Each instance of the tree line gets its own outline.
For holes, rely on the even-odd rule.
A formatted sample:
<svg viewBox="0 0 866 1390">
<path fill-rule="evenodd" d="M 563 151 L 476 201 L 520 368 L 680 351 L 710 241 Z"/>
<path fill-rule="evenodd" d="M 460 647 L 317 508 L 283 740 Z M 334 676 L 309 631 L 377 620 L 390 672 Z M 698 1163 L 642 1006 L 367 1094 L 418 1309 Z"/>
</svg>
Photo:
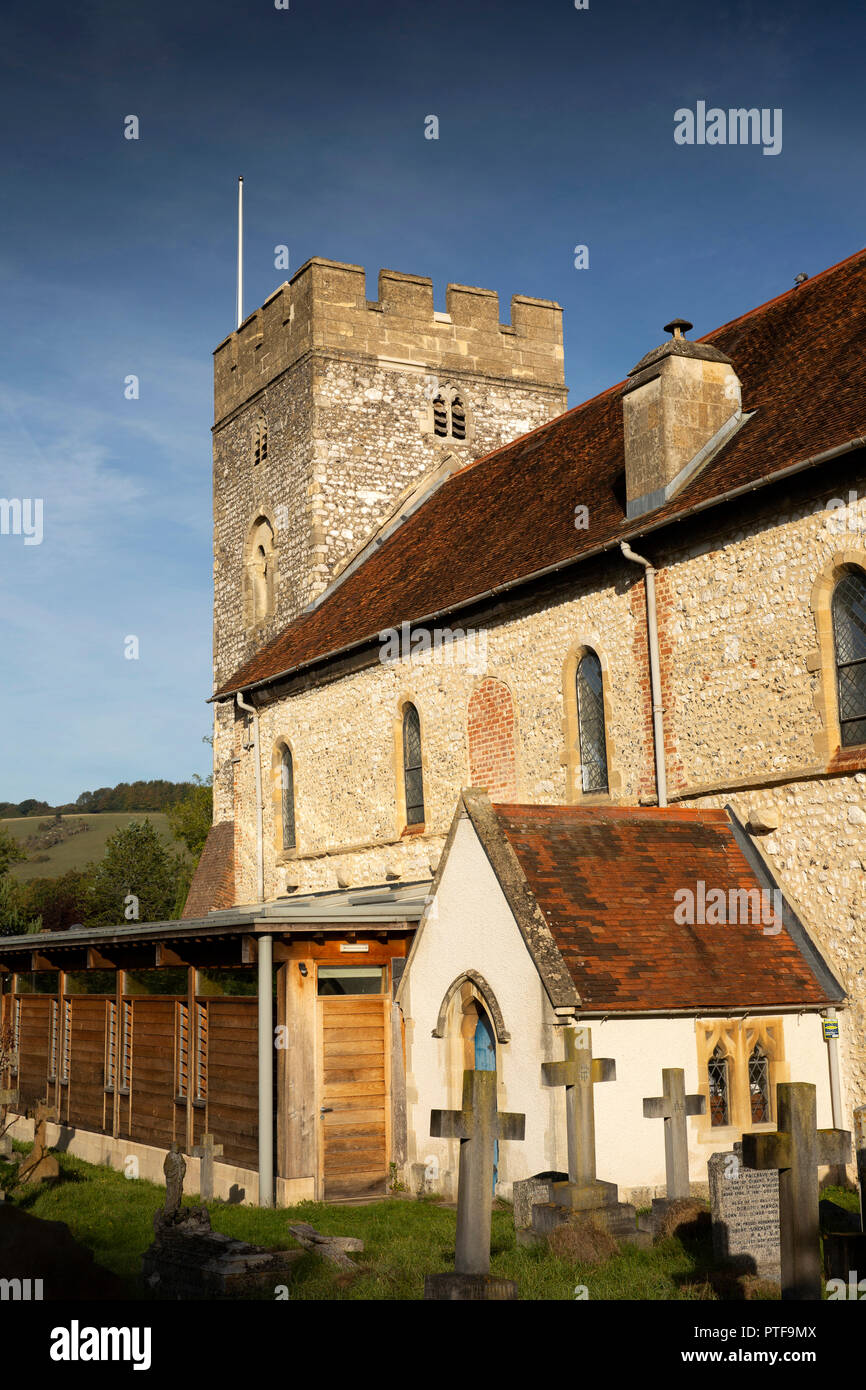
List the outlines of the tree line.
<svg viewBox="0 0 866 1390">
<path fill-rule="evenodd" d="M 18 803 L 0 802 L 0 819 L 60 814 L 112 812 L 166 812 L 185 798 L 195 786 L 195 782 L 173 782 L 163 779 L 155 779 L 147 781 L 140 780 L 130 783 L 122 782 L 113 787 L 104 787 L 81 793 L 75 802 L 55 806 L 41 800 L 29 798 Z"/>
<path fill-rule="evenodd" d="M 137 920 L 142 922 L 178 919 L 183 911 L 189 887 L 212 820 L 211 779 L 194 778 L 183 797 L 165 810 L 174 837 L 186 847 L 187 855 L 168 846 L 148 818 L 131 821 L 108 838 L 103 858 L 54 878 L 38 878 L 20 883 L 8 873 L 13 864 L 27 858 L 23 849 L 10 833 L 0 826 L 0 936 L 64 929 L 77 924 L 87 928 L 118 925 Z"/>
</svg>

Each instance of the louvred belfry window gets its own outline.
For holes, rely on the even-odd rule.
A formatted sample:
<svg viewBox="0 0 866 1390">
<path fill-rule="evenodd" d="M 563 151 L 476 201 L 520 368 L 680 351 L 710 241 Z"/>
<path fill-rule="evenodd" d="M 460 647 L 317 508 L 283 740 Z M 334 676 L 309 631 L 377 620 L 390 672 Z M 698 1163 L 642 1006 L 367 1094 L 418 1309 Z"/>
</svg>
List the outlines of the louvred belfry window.
<svg viewBox="0 0 866 1390">
<path fill-rule="evenodd" d="M 420 720 L 417 710 L 413 704 L 409 704 L 405 707 L 403 721 L 403 745 L 404 777 L 407 825 L 419 825 L 424 823 L 424 804 Z"/>
<path fill-rule="evenodd" d="M 602 676 L 602 670 L 598 656 L 593 652 L 587 652 L 578 663 L 576 677 L 576 686 L 582 789 L 586 793 L 608 791 L 608 783 Z"/>
<path fill-rule="evenodd" d="M 437 395 L 433 401 L 434 429 L 434 435 L 441 437 L 447 437 L 448 433 L 448 408 L 444 399 L 441 395 Z"/>
<path fill-rule="evenodd" d="M 254 439 L 254 464 L 257 465 L 267 460 L 268 454 L 268 430 L 267 421 L 263 418 L 258 421 L 255 432 Z"/>
<path fill-rule="evenodd" d="M 464 440 L 466 435 L 466 422 L 465 409 L 461 400 L 459 397 L 454 397 L 451 403 L 451 431 L 453 439 Z"/>
<path fill-rule="evenodd" d="M 866 576 L 857 570 L 844 575 L 837 585 L 833 595 L 832 608 L 841 740 L 841 746 L 846 747 L 866 743 Z"/>
</svg>

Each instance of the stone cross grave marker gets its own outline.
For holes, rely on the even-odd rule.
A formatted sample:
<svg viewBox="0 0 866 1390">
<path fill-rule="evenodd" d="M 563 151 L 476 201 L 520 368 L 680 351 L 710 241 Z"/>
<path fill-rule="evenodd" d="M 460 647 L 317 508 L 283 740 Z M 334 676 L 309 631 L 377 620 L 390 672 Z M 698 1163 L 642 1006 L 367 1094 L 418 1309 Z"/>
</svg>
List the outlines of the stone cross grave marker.
<svg viewBox="0 0 866 1390">
<path fill-rule="evenodd" d="M 49 1153 L 46 1141 L 46 1125 L 48 1121 L 57 1122 L 56 1109 L 40 1101 L 36 1106 L 34 1138 L 33 1147 L 30 1153 L 21 1163 L 19 1169 L 19 1181 L 31 1183 L 39 1182 L 47 1178 L 53 1178 L 59 1176 L 59 1166 L 56 1159 Z"/>
<path fill-rule="evenodd" d="M 860 1192 L 861 1226 L 862 1231 L 866 1233 L 866 1106 L 861 1106 L 854 1109 L 854 1126 L 855 1146 L 858 1180 Z"/>
<path fill-rule="evenodd" d="M 542 1078 L 547 1086 L 565 1086 L 566 1101 L 568 1165 L 569 1183 L 554 1185 L 557 1201 L 580 1210 L 617 1202 L 617 1185 L 597 1180 L 593 1089 L 595 1084 L 616 1079 L 615 1060 L 592 1058 L 591 1028 L 585 1027 L 567 1027 L 564 1034 L 565 1061 L 542 1064 Z"/>
<path fill-rule="evenodd" d="M 223 1156 L 223 1145 L 215 1145 L 213 1135 L 207 1132 L 202 1136 L 201 1143 L 191 1150 L 192 1156 L 200 1158 L 200 1173 L 199 1192 L 203 1201 L 211 1200 L 213 1196 L 214 1158 Z"/>
<path fill-rule="evenodd" d="M 706 1113 L 706 1098 L 702 1095 L 685 1095 L 684 1069 L 678 1068 L 662 1069 L 663 1096 L 643 1099 L 643 1113 L 645 1118 L 663 1118 L 667 1198 L 672 1201 L 690 1196 L 687 1129 L 686 1116 Z"/>
<path fill-rule="evenodd" d="M 816 1125 L 816 1087 L 809 1083 L 778 1083 L 777 1088 L 778 1131 L 770 1133 L 748 1133 L 743 1135 L 743 1162 L 750 1168 L 779 1171 L 779 1191 L 782 1300 L 821 1300 L 821 1269 L 819 1247 L 818 1165 L 845 1164 L 850 1156 L 851 1132 L 833 1129 L 818 1131 Z"/>
<path fill-rule="evenodd" d="M 494 1145 L 497 1140 L 523 1140 L 525 1132 L 525 1115 L 498 1111 L 496 1093 L 497 1075 L 495 1071 L 465 1070 L 463 1078 L 462 1108 L 458 1111 L 432 1110 L 430 1137 L 460 1139 L 458 1185 L 455 1275 L 427 1276 L 424 1296 L 436 1298 L 489 1297 L 490 1293 L 449 1291 L 461 1284 L 458 1276 L 468 1276 L 467 1287 L 479 1276 L 489 1276 L 491 1218 L 494 1159 Z M 449 1292 L 436 1292 L 437 1283 L 448 1284 Z M 501 1292 L 493 1296 L 512 1298 L 515 1294 Z"/>
</svg>

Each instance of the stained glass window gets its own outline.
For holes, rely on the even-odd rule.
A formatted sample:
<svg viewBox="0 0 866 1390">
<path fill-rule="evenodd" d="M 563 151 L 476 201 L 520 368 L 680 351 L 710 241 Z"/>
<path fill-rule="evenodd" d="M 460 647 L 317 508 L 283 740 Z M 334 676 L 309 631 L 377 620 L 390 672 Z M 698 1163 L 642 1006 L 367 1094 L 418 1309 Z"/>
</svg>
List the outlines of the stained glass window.
<svg viewBox="0 0 866 1390">
<path fill-rule="evenodd" d="M 424 806 L 420 722 L 417 710 L 413 704 L 405 706 L 403 722 L 403 748 L 405 793 L 407 825 L 424 824 Z"/>
<path fill-rule="evenodd" d="M 844 575 L 837 585 L 833 595 L 832 609 L 837 675 L 841 744 L 846 747 L 866 743 L 866 577 L 860 571 L 853 571 Z"/>
<path fill-rule="evenodd" d="M 751 1116 L 753 1123 L 762 1123 L 771 1121 L 770 1104 L 769 1065 L 768 1059 L 760 1044 L 756 1044 L 749 1059 L 748 1071 L 751 1108 Z"/>
<path fill-rule="evenodd" d="M 283 850 L 291 850 L 296 849 L 293 762 L 291 751 L 284 747 L 281 757 L 280 774 L 281 798 L 282 833 L 282 842 Z"/>
<path fill-rule="evenodd" d="M 581 659 L 577 666 L 576 683 L 582 786 L 584 792 L 604 792 L 608 790 L 607 762 L 602 685 L 602 672 L 599 659 L 594 652 L 587 652 Z"/>
<path fill-rule="evenodd" d="M 711 1126 L 724 1126 L 729 1124 L 729 1066 L 727 1057 L 720 1044 L 716 1045 L 708 1064 L 708 1074 Z"/>
</svg>

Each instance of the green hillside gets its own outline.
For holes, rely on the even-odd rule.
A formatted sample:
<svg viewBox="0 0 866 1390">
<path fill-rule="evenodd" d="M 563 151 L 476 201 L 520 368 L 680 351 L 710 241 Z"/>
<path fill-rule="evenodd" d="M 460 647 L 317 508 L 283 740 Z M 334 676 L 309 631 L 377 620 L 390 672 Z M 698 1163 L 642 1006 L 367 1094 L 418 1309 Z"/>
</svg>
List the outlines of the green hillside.
<svg viewBox="0 0 866 1390">
<path fill-rule="evenodd" d="M 167 845 L 174 851 L 180 851 L 188 858 L 188 853 L 183 843 L 173 837 L 165 814 L 158 812 L 104 812 L 63 815 L 62 822 L 70 829 L 82 821 L 88 829 L 72 835 L 58 844 L 29 850 L 30 858 L 11 867 L 10 875 L 22 882 L 37 878 L 55 878 L 72 869 L 82 869 L 88 862 L 97 861 L 103 857 L 107 840 L 112 833 L 134 821 L 149 820 Z M 12 834 L 22 845 L 29 837 L 40 834 L 40 827 L 54 820 L 51 816 L 32 816 L 0 820 L 0 825 Z"/>
</svg>

